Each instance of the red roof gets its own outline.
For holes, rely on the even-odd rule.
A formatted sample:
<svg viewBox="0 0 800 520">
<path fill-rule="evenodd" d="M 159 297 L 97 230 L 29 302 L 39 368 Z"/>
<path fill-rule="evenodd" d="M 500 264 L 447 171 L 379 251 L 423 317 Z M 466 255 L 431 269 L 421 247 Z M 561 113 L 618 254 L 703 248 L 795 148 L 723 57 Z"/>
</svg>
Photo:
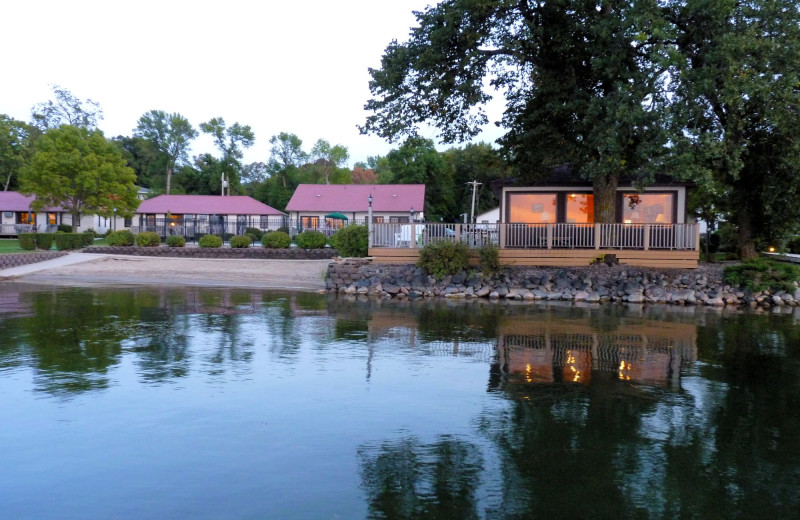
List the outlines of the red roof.
<svg viewBox="0 0 800 520">
<path fill-rule="evenodd" d="M 0 211 L 27 212 L 31 210 L 30 206 L 35 199 L 35 196 L 26 196 L 14 191 L 0 191 Z M 43 209 L 43 211 L 55 211 L 60 212 L 64 210 L 59 207 L 48 207 Z"/>
<path fill-rule="evenodd" d="M 299 184 L 286 208 L 287 211 L 330 212 L 362 212 L 368 210 L 368 198 L 371 193 L 373 200 L 372 207 L 375 212 L 408 212 L 412 207 L 416 211 L 423 211 L 425 198 L 425 184 L 349 184 L 345 185 Z"/>
<path fill-rule="evenodd" d="M 239 215 L 283 215 L 285 214 L 248 196 L 189 195 L 160 195 L 141 202 L 136 212 L 140 214 L 164 214 L 168 213 L 179 214 Z"/>
</svg>

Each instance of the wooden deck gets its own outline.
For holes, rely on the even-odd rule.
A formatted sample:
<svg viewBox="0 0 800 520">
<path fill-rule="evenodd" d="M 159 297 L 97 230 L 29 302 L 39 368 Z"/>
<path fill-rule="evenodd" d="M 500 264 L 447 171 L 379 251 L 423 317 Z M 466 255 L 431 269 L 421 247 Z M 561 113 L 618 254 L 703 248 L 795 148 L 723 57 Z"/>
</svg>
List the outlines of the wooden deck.
<svg viewBox="0 0 800 520">
<path fill-rule="evenodd" d="M 699 251 L 695 250 L 643 250 L 621 249 L 500 249 L 499 256 L 501 265 L 531 266 L 587 266 L 594 260 L 606 254 L 615 254 L 620 264 L 644 267 L 659 268 L 694 269 L 698 267 Z M 420 248 L 391 248 L 369 248 L 369 254 L 375 263 L 414 263 L 418 261 Z M 470 262 L 477 266 L 477 250 Z"/>
</svg>

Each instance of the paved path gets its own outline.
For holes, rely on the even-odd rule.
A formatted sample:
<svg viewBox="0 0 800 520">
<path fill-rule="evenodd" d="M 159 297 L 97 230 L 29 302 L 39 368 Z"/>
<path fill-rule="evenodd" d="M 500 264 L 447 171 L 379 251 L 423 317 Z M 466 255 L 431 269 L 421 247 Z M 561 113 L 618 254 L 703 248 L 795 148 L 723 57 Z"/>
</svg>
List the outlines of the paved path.
<svg viewBox="0 0 800 520">
<path fill-rule="evenodd" d="M 208 259 L 132 256 L 85 253 L 72 253 L 62 257 L 33 264 L 0 270 L 0 281 L 12 279 L 24 282 L 69 285 L 107 285 L 116 286 L 141 284 L 167 286 L 187 285 L 202 286 L 245 287 L 321 291 L 325 288 L 324 280 L 330 260 L 277 260 L 255 259 Z"/>
</svg>

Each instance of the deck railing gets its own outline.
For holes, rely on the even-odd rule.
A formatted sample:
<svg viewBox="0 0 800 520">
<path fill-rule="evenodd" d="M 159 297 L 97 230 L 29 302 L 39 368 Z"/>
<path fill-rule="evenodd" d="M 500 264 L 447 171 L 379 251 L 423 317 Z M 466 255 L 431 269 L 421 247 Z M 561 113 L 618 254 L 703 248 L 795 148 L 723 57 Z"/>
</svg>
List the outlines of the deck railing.
<svg viewBox="0 0 800 520">
<path fill-rule="evenodd" d="M 631 249 L 696 250 L 698 246 L 698 224 L 693 224 L 545 224 L 507 223 L 485 224 L 401 223 L 374 223 L 372 229 L 371 246 L 393 248 L 420 248 L 433 241 L 465 242 L 469 247 L 479 247 L 490 244 L 503 248 L 539 249 Z"/>
<path fill-rule="evenodd" d="M 0 235 L 5 236 L 15 236 L 21 233 L 29 233 L 34 231 L 34 225 L 28 224 L 2 224 L 0 227 Z"/>
</svg>

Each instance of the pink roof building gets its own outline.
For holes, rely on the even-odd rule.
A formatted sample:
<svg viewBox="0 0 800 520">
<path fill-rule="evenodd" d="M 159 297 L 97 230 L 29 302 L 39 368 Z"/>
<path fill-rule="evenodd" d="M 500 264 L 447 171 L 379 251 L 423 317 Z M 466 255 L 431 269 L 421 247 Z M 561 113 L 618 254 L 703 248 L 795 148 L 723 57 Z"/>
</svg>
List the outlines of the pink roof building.
<svg viewBox="0 0 800 520">
<path fill-rule="evenodd" d="M 160 195 L 141 202 L 136 213 L 142 215 L 164 215 L 168 213 L 175 215 L 191 214 L 202 215 L 241 215 L 264 216 L 284 216 L 284 213 L 258 201 L 248 196 L 191 195 Z"/>
<path fill-rule="evenodd" d="M 286 208 L 293 218 L 314 217 L 324 218 L 326 214 L 340 213 L 353 220 L 366 218 L 369 207 L 368 197 L 372 196 L 372 205 L 373 215 L 379 218 L 408 218 L 410 212 L 413 208 L 415 219 L 423 219 L 425 199 L 425 184 L 353 184 L 343 185 L 301 184 L 296 189 Z"/>
<path fill-rule="evenodd" d="M 14 191 L 0 191 L 0 211 L 5 212 L 27 212 L 31 210 L 31 205 L 36 198 L 33 196 L 26 196 Z M 54 211 L 59 212 L 64 211 L 59 207 L 54 208 L 46 208 L 41 211 Z"/>
</svg>

